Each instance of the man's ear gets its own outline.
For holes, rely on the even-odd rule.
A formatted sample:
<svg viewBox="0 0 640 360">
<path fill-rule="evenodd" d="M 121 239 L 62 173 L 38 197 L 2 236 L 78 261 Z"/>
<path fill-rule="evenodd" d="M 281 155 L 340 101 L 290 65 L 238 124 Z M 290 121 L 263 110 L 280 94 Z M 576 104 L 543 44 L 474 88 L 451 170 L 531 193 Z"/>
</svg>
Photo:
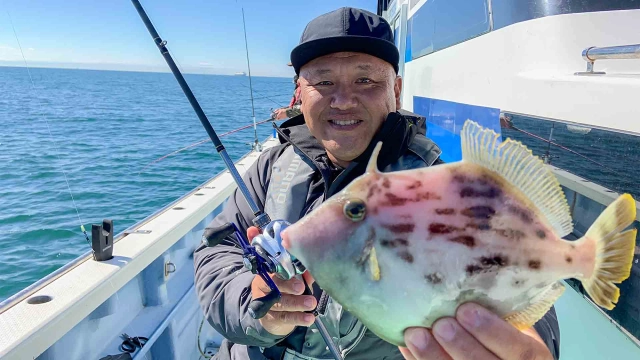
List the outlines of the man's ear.
<svg viewBox="0 0 640 360">
<path fill-rule="evenodd" d="M 396 104 L 396 109 L 398 110 L 402 108 L 401 100 L 402 84 L 402 80 L 401 76 L 397 75 L 395 79 L 394 85 L 394 89 Z"/>
</svg>

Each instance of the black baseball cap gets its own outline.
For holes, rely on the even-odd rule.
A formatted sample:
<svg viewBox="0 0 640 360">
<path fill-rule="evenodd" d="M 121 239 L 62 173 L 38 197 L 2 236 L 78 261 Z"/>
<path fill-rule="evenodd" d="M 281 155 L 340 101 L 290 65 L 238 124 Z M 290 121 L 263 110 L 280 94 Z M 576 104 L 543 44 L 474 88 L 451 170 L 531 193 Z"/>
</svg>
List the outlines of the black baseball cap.
<svg viewBox="0 0 640 360">
<path fill-rule="evenodd" d="M 319 16 L 308 23 L 301 37 L 299 45 L 292 50 L 290 59 L 296 73 L 299 74 L 300 68 L 310 61 L 318 57 L 337 52 L 348 51 L 365 53 L 379 58 L 388 62 L 393 66 L 396 73 L 398 72 L 399 52 L 394 42 L 393 33 L 389 24 L 384 18 L 365 10 L 348 7 L 344 7 Z"/>
</svg>

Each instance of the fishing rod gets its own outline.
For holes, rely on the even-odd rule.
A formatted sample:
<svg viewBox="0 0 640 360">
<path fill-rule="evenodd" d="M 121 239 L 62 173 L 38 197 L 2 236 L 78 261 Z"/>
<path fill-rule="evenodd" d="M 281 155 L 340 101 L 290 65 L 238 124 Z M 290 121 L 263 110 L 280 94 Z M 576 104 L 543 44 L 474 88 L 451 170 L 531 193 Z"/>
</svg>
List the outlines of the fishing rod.
<svg viewBox="0 0 640 360">
<path fill-rule="evenodd" d="M 146 168 L 170 156 L 175 155 L 181 152 L 200 145 L 207 142 L 211 141 L 211 139 L 208 138 L 198 141 L 180 149 L 172 152 L 156 159 L 145 166 L 138 174 L 142 173 Z M 251 124 L 224 133 L 219 136 L 220 138 L 248 128 L 254 125 Z M 276 120 L 273 118 L 268 118 L 270 119 L 263 120 L 254 124 L 259 125 L 268 122 L 272 122 Z"/>
<path fill-rule="evenodd" d="M 246 185 L 237 170 L 212 126 L 176 65 L 166 46 L 167 42 L 161 38 L 138 0 L 131 0 L 152 38 L 181 87 L 183 91 L 215 146 L 216 150 L 223 160 L 246 201 L 255 216 L 252 222 L 263 233 L 253 238 L 251 244 L 240 231 L 235 223 L 231 222 L 222 225 L 216 228 L 206 228 L 201 241 L 208 247 L 217 246 L 230 236 L 235 235 L 237 240 L 243 251 L 243 263 L 253 274 L 257 274 L 270 287 L 270 292 L 261 298 L 253 299 L 248 306 L 248 314 L 255 319 L 259 319 L 265 316 L 274 304 L 283 296 L 269 274 L 274 274 L 283 280 L 287 280 L 301 275 L 306 271 L 305 267 L 282 246 L 281 232 L 290 224 L 284 220 L 277 220 L 271 221 L 269 215 L 260 210 L 250 194 Z M 311 312 L 315 317 L 315 324 L 333 356 L 337 360 L 344 360 L 319 316 L 326 310 L 317 308 Z M 311 295 L 311 291 L 303 276 L 301 280 L 305 285 L 305 294 Z"/>
<path fill-rule="evenodd" d="M 208 119 L 181 73 L 177 67 L 166 46 L 167 40 L 162 40 L 138 0 L 131 0 L 139 14 L 157 46 L 167 63 L 206 131 L 213 143 L 218 153 L 222 158 L 252 211 L 256 217 L 253 222 L 257 227 L 262 228 L 269 223 L 270 218 L 260 210 L 255 202 L 251 197 L 248 188 L 247 188 L 224 147 Z"/>
<path fill-rule="evenodd" d="M 245 21 L 244 10 L 242 6 L 242 14 L 244 34 L 248 70 L 250 91 L 251 98 L 252 112 L 252 118 L 254 126 L 254 142 L 252 147 L 258 151 L 263 150 L 257 136 L 257 128 L 256 124 L 254 103 L 253 94 L 252 82 L 251 71 L 250 67 L 248 46 L 246 28 Z"/>
</svg>

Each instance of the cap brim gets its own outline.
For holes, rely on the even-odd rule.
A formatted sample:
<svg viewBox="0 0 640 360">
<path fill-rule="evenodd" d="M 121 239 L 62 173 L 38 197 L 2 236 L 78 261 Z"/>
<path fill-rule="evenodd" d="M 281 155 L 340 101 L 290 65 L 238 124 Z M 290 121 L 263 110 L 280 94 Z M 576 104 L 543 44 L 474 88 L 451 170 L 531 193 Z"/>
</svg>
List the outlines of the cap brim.
<svg viewBox="0 0 640 360">
<path fill-rule="evenodd" d="M 398 72 L 399 53 L 397 47 L 392 43 L 383 39 L 361 36 L 355 36 L 344 36 L 324 38 L 309 41 L 299 45 L 292 50 L 291 55 L 291 62 L 295 70 L 296 74 L 299 74 L 300 68 L 313 59 L 336 52 L 359 52 L 368 54 L 379 58 L 390 63 L 396 72 Z"/>
</svg>

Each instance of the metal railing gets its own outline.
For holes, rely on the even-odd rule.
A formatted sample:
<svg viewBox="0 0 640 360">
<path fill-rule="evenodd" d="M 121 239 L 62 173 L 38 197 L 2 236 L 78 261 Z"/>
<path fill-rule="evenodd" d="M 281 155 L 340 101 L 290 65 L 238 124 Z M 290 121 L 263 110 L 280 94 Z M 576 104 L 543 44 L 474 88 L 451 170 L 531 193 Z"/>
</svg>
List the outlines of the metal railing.
<svg viewBox="0 0 640 360">
<path fill-rule="evenodd" d="M 607 47 L 590 47 L 582 51 L 582 56 L 587 62 L 587 71 L 576 73 L 577 74 L 604 74 L 604 72 L 594 72 L 593 68 L 595 60 L 606 59 L 640 59 L 640 44 L 635 44 L 631 45 L 627 45 Z"/>
</svg>

